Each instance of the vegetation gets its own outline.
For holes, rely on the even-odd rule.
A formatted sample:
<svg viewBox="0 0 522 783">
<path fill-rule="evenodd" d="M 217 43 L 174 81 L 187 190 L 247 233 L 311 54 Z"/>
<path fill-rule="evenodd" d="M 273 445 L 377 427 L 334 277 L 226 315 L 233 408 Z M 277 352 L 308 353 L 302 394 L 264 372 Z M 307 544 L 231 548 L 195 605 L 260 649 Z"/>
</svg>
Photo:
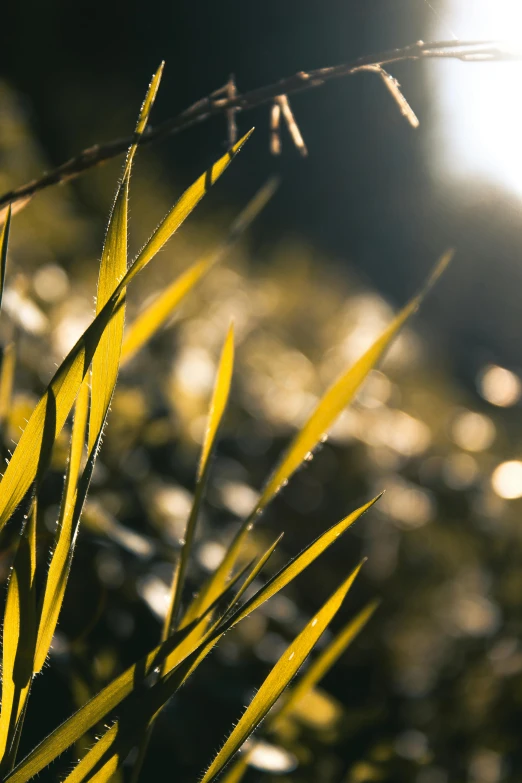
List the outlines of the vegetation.
<svg viewBox="0 0 522 783">
<path fill-rule="evenodd" d="M 245 342 L 245 323 L 230 324 L 227 310 L 235 279 L 233 271 L 212 289 L 211 275 L 273 194 L 273 182 L 263 187 L 234 223 L 226 240 L 186 268 L 125 327 L 128 286 L 165 246 L 248 141 L 249 132 L 185 191 L 132 261 L 128 264 L 128 205 L 131 174 L 140 136 L 144 134 L 161 78 L 161 67 L 150 84 L 117 190 L 100 260 L 95 316 L 66 355 L 30 415 L 0 481 L 0 521 L 7 559 L 12 565 L 4 610 L 0 734 L 2 780 L 17 783 L 31 780 L 41 773 L 72 783 L 139 778 L 162 722 L 160 713 L 185 684 L 204 674 L 210 652 L 226 645 L 229 631 L 250 627 L 259 650 L 266 635 L 248 623 L 319 558 L 340 547 L 343 535 L 367 510 L 370 520 L 380 500 L 365 488 L 352 494 L 366 497 L 355 510 L 331 527 L 322 523 L 317 537 L 289 560 L 282 558 L 280 528 L 271 536 L 258 528 L 259 517 L 332 432 L 338 443 L 355 437 L 342 424 L 347 406 L 355 400 L 366 380 L 386 386 L 386 377 L 373 371 L 451 259 L 451 252 L 444 254 L 424 287 L 347 366 L 340 366 L 338 353 L 332 356 L 337 378 L 312 402 L 294 389 L 300 403 L 291 417 L 278 416 L 273 386 L 255 388 L 261 352 L 270 361 L 270 346 L 262 352 L 253 340 L 242 361 L 252 374 L 242 373 L 243 395 L 251 400 L 236 418 L 234 440 L 247 439 L 243 452 L 248 465 L 261 453 L 259 473 L 275 448 L 264 448 L 260 410 L 272 403 L 272 432 L 278 423 L 285 443 L 292 427 L 296 429 L 257 496 L 238 479 L 214 474 L 214 455 L 234 380 L 236 329 Z M 202 781 L 208 783 L 222 774 L 227 783 L 241 779 L 250 765 L 261 767 L 271 751 L 278 750 L 283 772 L 305 758 L 297 729 L 300 711 L 322 713 L 337 707 L 316 688 L 376 610 L 374 597 L 360 603 L 340 631 L 325 638 L 324 633 L 341 608 L 363 564 L 347 568 L 344 555 L 329 574 L 325 567 L 312 615 L 286 623 L 296 636 L 288 646 L 265 645 L 265 660 L 274 664 L 213 759 L 210 745 Z M 211 390 L 204 358 L 192 353 L 194 385 L 188 387 L 175 364 L 164 396 L 176 399 L 177 431 L 159 403 L 153 346 L 168 318 L 206 283 L 210 286 L 203 307 L 220 307 L 210 334 L 196 311 L 182 323 L 221 346 Z M 51 651 L 51 663 L 68 657 L 66 679 L 78 709 L 55 727 L 45 725 L 34 748 L 25 738 L 31 726 L 31 705 Z M 91 554 L 96 560 L 97 601 L 77 601 L 78 583 L 68 613 L 80 613 L 69 644 L 59 631 L 73 561 L 81 523 L 89 530 Z M 16 354 L 29 369 L 35 357 L 35 346 L 23 335 L 4 349 L 0 381 L 0 407 L 6 444 L 28 404 L 12 395 Z M 133 624 L 138 594 L 162 619 L 160 639 L 140 639 L 140 656 L 127 661 L 125 622 Z M 151 469 L 150 453 L 161 467 L 174 440 L 179 443 L 178 475 L 184 484 L 192 458 L 191 440 L 201 445 L 192 497 L 165 489 L 169 466 Z M 215 539 L 219 513 L 210 528 L 205 517 L 206 494 L 212 498 L 213 483 L 242 522 L 226 545 Z M 408 487 L 410 507 L 393 509 L 400 481 L 395 483 L 382 513 L 403 518 L 403 528 L 423 528 L 429 495 L 417 495 Z M 347 780 L 383 780 L 391 752 L 383 747 L 371 759 L 350 763 Z M 17 222 L 8 210 L 1 237 L 1 293 L 8 285 Z M 116 654 L 95 635 L 102 614 L 121 629 L 120 649 Z M 272 338 L 282 374 L 294 365 L 313 366 Z M 394 452 L 407 458 L 419 455 L 419 420 L 411 418 L 417 436 Z M 131 517 L 132 496 L 140 482 L 144 486 L 138 515 L 147 517 L 147 527 Z M 136 373 L 132 385 L 114 393 L 123 366 Z M 297 673 L 321 637 L 324 644 L 305 673 Z M 158 575 L 170 563 L 170 590 L 162 595 Z M 429 754 L 413 750 L 408 758 L 430 766 Z M 324 316 L 318 296 L 308 329 Z M 314 506 L 305 490 L 300 509 L 305 517 Z M 313 743 L 328 745 L 328 733 L 318 729 Z M 149 352 L 146 372 L 137 363 L 142 349 Z M 60 756 L 70 752 L 81 759 L 72 767 L 70 754 L 60 768 Z M 6 310 L 15 322 L 12 287 Z M 133 591 L 128 589 L 122 563 L 132 576 Z M 58 476 L 64 477 L 63 492 L 57 505 Z M 130 525 L 115 521 L 125 507 Z M 173 720 L 184 736 L 183 713 Z M 390 459 L 391 450 L 382 449 L 374 458 Z M 98 478 L 100 451 L 108 457 Z M 199 712 L 205 722 L 212 720 L 204 705 Z M 202 428 L 203 400 L 210 407 Z M 240 667 L 229 647 L 229 664 Z M 216 329 L 216 321 L 227 319 L 225 329 Z M 408 366 L 415 349 L 406 347 Z M 96 499 L 86 498 L 92 483 Z M 266 717 L 259 733 L 245 745 Z M 326 764 L 320 779 L 329 779 Z M 108 420 L 107 443 L 101 447 Z"/>
</svg>

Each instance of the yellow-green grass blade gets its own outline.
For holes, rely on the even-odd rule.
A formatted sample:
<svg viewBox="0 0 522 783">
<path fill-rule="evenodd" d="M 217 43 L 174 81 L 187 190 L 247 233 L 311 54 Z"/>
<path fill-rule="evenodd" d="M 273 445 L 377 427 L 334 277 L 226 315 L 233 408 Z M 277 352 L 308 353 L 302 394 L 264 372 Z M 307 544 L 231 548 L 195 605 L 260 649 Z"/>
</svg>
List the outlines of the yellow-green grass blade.
<svg viewBox="0 0 522 783">
<path fill-rule="evenodd" d="M 225 242 L 218 251 L 218 259 L 221 259 L 229 250 L 258 216 L 274 195 L 278 188 L 280 183 L 279 177 L 271 176 L 259 189 L 241 212 L 237 216 L 231 226 L 227 238 Z"/>
<path fill-rule="evenodd" d="M 222 783 L 239 783 L 243 778 L 249 766 L 250 751 L 243 751 L 227 769 L 221 780 Z"/>
<path fill-rule="evenodd" d="M 55 546 L 49 567 L 41 607 L 34 667 L 36 674 L 41 670 L 47 657 L 62 605 L 69 573 L 77 530 L 74 525 L 74 514 L 82 457 L 84 452 L 89 406 L 89 385 L 86 378 L 83 383 L 76 401 L 75 413 L 65 485 L 61 505 Z"/>
<path fill-rule="evenodd" d="M 220 632 L 200 651 L 195 652 L 194 643 L 185 656 L 179 654 L 177 649 L 175 653 L 179 664 L 186 659 L 186 664 L 178 676 L 165 677 L 143 698 L 139 697 L 139 710 L 133 710 L 132 703 L 128 705 L 122 718 L 114 722 L 101 739 L 82 759 L 66 780 L 66 783 L 76 783 L 86 780 L 99 783 L 110 779 L 135 743 L 140 742 L 139 766 L 133 774 L 139 775 L 151 728 L 157 716 L 170 697 L 186 680 L 222 636 L 224 632 Z M 260 572 L 272 554 L 282 537 L 281 535 L 259 559 L 231 603 L 231 607 L 238 601 Z M 218 620 L 212 630 L 218 626 Z"/>
<path fill-rule="evenodd" d="M 214 595 L 220 593 L 237 560 L 243 543 L 252 525 L 281 488 L 323 439 L 342 411 L 350 404 L 370 372 L 380 360 L 403 325 L 418 308 L 426 294 L 448 265 L 453 255 L 453 251 L 448 251 L 441 258 L 424 286 L 397 315 L 381 335 L 353 366 L 343 373 L 325 393 L 306 423 L 296 435 L 268 480 L 256 505 L 252 512 L 242 525 L 228 549 L 222 562 L 207 582 L 188 610 L 187 616 L 191 618 L 193 610 L 199 615 L 208 601 L 212 601 Z"/>
<path fill-rule="evenodd" d="M 229 328 L 221 354 L 216 380 L 211 401 L 208 420 L 198 467 L 197 479 L 199 483 L 208 469 L 210 457 L 214 447 L 217 433 L 228 401 L 233 371 L 234 357 L 234 333 L 233 324 Z"/>
<path fill-rule="evenodd" d="M 207 272 L 224 258 L 268 202 L 273 195 L 278 185 L 276 178 L 271 178 L 256 194 L 234 221 L 224 242 L 211 254 L 194 264 L 151 303 L 135 320 L 130 327 L 123 343 L 121 359 L 121 366 L 125 365 L 151 338 L 163 325 L 178 305 Z"/>
<path fill-rule="evenodd" d="M 91 453 L 99 433 L 103 428 L 116 383 L 118 372 L 125 317 L 125 300 L 123 296 L 121 305 L 108 324 L 102 335 L 92 361 L 91 380 L 92 393 L 89 423 L 88 452 Z M 100 313 L 106 305 L 115 286 L 125 273 L 127 268 L 127 222 L 129 181 L 127 176 L 119 190 L 109 224 L 100 267 L 100 275 L 98 283 L 96 315 Z"/>
<path fill-rule="evenodd" d="M 118 721 L 104 734 L 103 753 L 98 752 L 95 747 L 82 759 L 81 776 L 68 778 L 66 783 L 75 783 L 80 780 L 98 765 L 99 771 L 113 771 L 135 742 L 137 742 L 149 721 L 154 719 L 167 701 L 184 683 L 224 634 L 294 579 L 327 548 L 378 499 L 375 498 L 332 527 L 304 550 L 271 579 L 241 607 L 223 621 L 216 623 L 209 633 L 198 643 L 193 644 L 191 649 L 175 649 L 169 657 L 168 663 L 169 673 L 162 677 L 140 702 L 140 715 L 128 707 L 125 714 L 131 716 L 128 720 Z M 5 783 L 26 783 L 29 777 L 9 777 Z M 265 561 L 275 546 L 274 544 L 264 557 Z M 158 666 L 158 656 L 153 664 L 148 664 Z"/>
<path fill-rule="evenodd" d="M 6 778 L 11 783 L 25 783 L 50 763 L 100 721 L 136 688 L 142 685 L 146 677 L 157 667 L 161 666 L 167 656 L 181 644 L 197 625 L 205 620 L 203 616 L 190 625 L 175 633 L 166 641 L 156 647 L 116 678 L 46 737 L 38 746 L 23 759 L 11 775 Z M 244 574 L 243 569 L 231 582 L 224 594 L 207 611 L 212 612 L 227 596 Z M 188 653 L 195 651 L 193 644 Z M 255 569 L 254 576 L 259 572 Z"/>
<path fill-rule="evenodd" d="M 347 623 L 344 627 L 325 648 L 312 663 L 293 688 L 289 689 L 285 698 L 273 719 L 269 721 L 271 730 L 280 718 L 289 713 L 305 694 L 314 688 L 335 664 L 347 648 L 361 631 L 374 613 L 378 605 L 379 601 L 372 601 Z"/>
<path fill-rule="evenodd" d="M 56 545 L 49 569 L 40 618 L 35 668 L 39 672 L 44 664 L 58 619 L 71 565 L 80 514 L 73 513 L 79 505 L 80 512 L 86 495 L 78 500 L 78 486 L 89 413 L 89 450 L 94 460 L 117 377 L 124 322 L 123 304 L 110 322 L 101 339 L 93 359 L 91 406 L 89 410 L 89 389 L 87 379 L 83 383 L 78 398 L 65 488 L 61 506 Z M 136 141 L 129 150 L 124 177 L 118 189 L 110 219 L 101 259 L 97 296 L 97 314 L 103 309 L 116 285 L 127 270 L 127 219 L 128 189 L 132 161 L 137 145 Z M 162 65 L 153 78 L 139 116 L 136 131 L 136 140 L 144 130 L 158 88 L 162 70 Z M 84 482 L 86 494 L 89 482 Z"/>
<path fill-rule="evenodd" d="M 133 160 L 135 154 L 139 143 L 148 123 L 151 111 L 155 101 L 160 84 L 164 68 L 164 61 L 162 61 L 158 69 L 154 75 L 148 88 L 146 94 L 144 101 L 141 107 L 134 136 L 134 141 L 129 150 L 127 156 L 123 179 L 124 180 L 130 177 Z"/>
<path fill-rule="evenodd" d="M 163 630 L 163 639 L 168 637 L 171 626 L 175 623 L 180 604 L 185 575 L 194 537 L 196 525 L 202 501 L 206 488 L 211 455 L 215 445 L 216 436 L 228 401 L 232 377 L 234 360 L 234 330 L 231 324 L 225 340 L 221 355 L 210 405 L 208 420 L 198 467 L 194 499 L 187 523 L 184 537 L 184 542 L 173 578 L 170 604 Z"/>
<path fill-rule="evenodd" d="M 315 448 L 331 427 L 342 411 L 351 403 L 365 379 L 382 357 L 399 331 L 410 317 L 419 307 L 425 295 L 442 273 L 452 258 L 452 252 L 447 252 L 439 261 L 429 279 L 423 288 L 398 314 L 371 347 L 357 360 L 355 364 L 340 376 L 326 392 L 309 418 L 290 445 L 266 485 L 253 513 L 253 517 L 260 513 L 272 499 L 282 486 Z"/>
<path fill-rule="evenodd" d="M 373 614 L 378 605 L 378 601 L 372 601 L 366 607 L 347 623 L 344 627 L 310 665 L 304 675 L 300 677 L 295 686 L 289 688 L 272 710 L 265 724 L 265 729 L 268 733 L 277 729 L 278 721 L 290 712 L 306 693 L 313 689 L 332 667 L 363 628 Z M 222 783 L 239 783 L 248 768 L 250 752 L 246 751 L 236 759 L 226 772 L 222 779 Z"/>
<path fill-rule="evenodd" d="M 289 583 L 330 545 L 365 511 L 375 502 L 376 498 L 333 527 L 315 541 L 271 579 L 241 607 L 222 622 L 217 622 L 196 648 L 191 650 L 184 648 L 175 651 L 168 662 L 169 673 L 163 676 L 150 692 L 151 708 L 154 712 L 150 719 L 154 719 L 167 701 L 186 681 L 224 634 Z M 111 728 L 114 743 L 118 738 L 118 746 L 111 749 L 110 757 L 117 755 L 122 758 L 132 746 L 132 738 L 141 736 L 143 723 L 137 725 L 135 720 L 118 735 L 119 729 L 117 725 Z M 140 706 L 146 711 L 145 705 L 141 701 Z"/>
<path fill-rule="evenodd" d="M 116 286 L 126 273 L 127 269 L 128 196 L 132 164 L 138 141 L 146 126 L 159 86 L 163 69 L 163 63 L 152 80 L 140 112 L 135 133 L 135 142 L 129 150 L 122 182 L 118 188 L 108 227 L 101 258 L 96 301 L 96 315 L 100 313 L 109 300 Z M 91 385 L 92 390 L 89 423 L 88 453 L 91 453 L 104 426 L 116 383 L 118 374 L 125 319 L 125 302 L 121 306 L 108 325 L 101 338 L 92 362 Z"/>
<path fill-rule="evenodd" d="M 225 625 L 217 625 L 216 633 L 234 626 L 271 597 L 281 590 L 294 579 L 326 550 L 330 546 L 377 501 L 380 495 L 373 499 L 359 508 L 321 535 L 275 575 L 269 581 L 226 621 Z M 176 656 L 182 651 L 186 655 L 190 655 L 187 643 L 182 650 L 177 650 L 169 657 L 165 669 L 171 670 L 181 662 Z M 195 639 L 200 629 L 196 629 L 191 638 L 191 642 Z M 190 621 L 185 617 L 183 622 L 193 622 L 193 617 Z M 192 611 L 193 603 L 190 608 Z"/>
<path fill-rule="evenodd" d="M 253 132 L 252 128 L 228 151 L 190 186 L 170 211 L 166 215 L 142 249 L 113 293 L 111 299 L 116 299 L 130 282 L 150 261 L 160 250 L 185 220 L 209 190 L 218 180 Z"/>
<path fill-rule="evenodd" d="M 187 668 L 175 679 L 170 679 L 178 672 L 172 671 L 162 679 L 168 681 L 169 689 L 163 703 L 170 697 L 193 669 L 195 661 L 209 651 L 223 634 L 283 588 L 303 571 L 330 546 L 366 511 L 376 502 L 375 498 L 326 531 L 282 569 L 239 609 L 208 633 L 202 641 L 198 641 L 184 652 L 182 660 L 175 648 L 205 619 L 206 614 L 182 629 L 171 638 L 154 649 L 143 659 L 129 668 L 41 742 L 17 767 L 4 783 L 25 783 L 51 762 L 94 725 L 103 718 L 131 693 L 137 680 L 141 682 L 144 675 L 154 668 L 162 666 L 164 659 L 176 651 L 176 660 L 171 659 L 168 664 L 179 666 L 183 663 Z"/>
<path fill-rule="evenodd" d="M 200 260 L 194 264 L 178 278 L 156 299 L 141 313 L 137 317 L 130 327 L 123 343 L 121 357 L 121 364 L 122 368 L 147 343 L 162 326 L 178 305 L 182 301 L 214 264 L 213 256 Z"/>
<path fill-rule="evenodd" d="M 0 373 L 0 433 L 5 434 L 7 424 L 11 406 L 12 395 L 16 362 L 16 351 L 14 343 L 12 341 L 4 348 Z"/>
<path fill-rule="evenodd" d="M 373 506 L 381 496 L 379 495 L 356 510 L 322 534 L 276 574 L 255 594 L 222 625 L 217 630 L 227 629 L 234 626 L 267 600 L 286 586 L 309 566 L 367 511 Z"/>
<path fill-rule="evenodd" d="M 202 783 L 209 783 L 215 779 L 268 713 L 296 674 L 326 628 L 340 608 L 346 595 L 361 567 L 360 564 L 335 592 L 282 655 L 268 675 L 245 712 L 233 730 L 222 748 L 216 756 L 202 779 Z"/>
<path fill-rule="evenodd" d="M 11 205 L 9 205 L 7 210 L 6 217 L 0 232 L 0 307 L 1 305 L 5 281 L 8 245 L 11 221 L 12 213 Z"/>
<path fill-rule="evenodd" d="M 65 779 L 63 783 L 91 783 L 105 781 L 109 781 L 117 770 L 120 762 L 123 760 L 117 752 L 109 756 L 108 760 L 102 762 L 103 757 L 108 754 L 118 738 L 118 734 L 120 729 L 119 724 L 115 724 L 110 729 L 105 732 L 91 749 L 75 767 Z M 102 764 L 92 775 L 90 774 L 96 766 Z"/>
<path fill-rule="evenodd" d="M 32 414 L 0 483 L 0 530 L 4 526 L 37 476 L 40 477 L 46 468 L 54 440 L 61 430 L 74 402 L 105 328 L 122 304 L 122 294 L 129 283 L 150 261 L 182 223 L 228 166 L 250 134 L 246 135 L 190 187 L 185 192 L 159 226 L 115 289 L 110 299 L 77 342 L 55 374 L 48 387 Z"/>
<path fill-rule="evenodd" d="M 17 723 L 24 710 L 24 706 L 29 692 L 32 677 L 35 645 L 35 588 L 34 579 L 36 568 L 36 501 L 33 501 L 31 513 L 19 540 L 8 588 L 4 617 L 3 630 L 2 665 L 2 704 L 0 716 L 0 769 L 4 772 L 10 767 L 12 743 L 15 737 Z"/>
<path fill-rule="evenodd" d="M 162 641 L 167 639 L 176 626 L 176 621 L 181 601 L 186 572 L 192 548 L 196 526 L 202 502 L 206 489 L 211 454 L 213 450 L 218 429 L 222 419 L 228 400 L 233 370 L 234 354 L 234 333 L 231 325 L 224 343 L 210 405 L 209 415 L 198 468 L 194 499 L 183 536 L 184 542 L 173 573 L 169 604 L 162 631 Z M 132 781 L 137 781 L 146 753 L 153 726 L 153 721 L 141 739 L 138 757 L 133 769 Z M 203 625 L 198 633 L 203 634 L 205 629 Z M 169 670 L 164 662 L 163 673 Z"/>
<path fill-rule="evenodd" d="M 225 623 L 227 628 L 233 627 L 226 622 L 246 591 L 262 570 L 282 539 L 283 534 L 280 535 L 258 560 L 233 598 L 228 608 L 214 622 L 211 628 L 207 632 L 207 627 L 211 616 L 209 612 L 204 613 L 205 621 L 196 625 L 191 633 L 185 637 L 178 647 L 166 657 L 162 667 L 162 675 L 164 676 L 173 670 L 197 649 L 198 645 L 204 637 L 214 639 L 212 646 L 221 638 L 222 632 L 221 626 Z M 199 660 L 186 675 L 185 680 L 199 663 Z M 194 626 L 193 620 L 190 626 Z"/>
</svg>

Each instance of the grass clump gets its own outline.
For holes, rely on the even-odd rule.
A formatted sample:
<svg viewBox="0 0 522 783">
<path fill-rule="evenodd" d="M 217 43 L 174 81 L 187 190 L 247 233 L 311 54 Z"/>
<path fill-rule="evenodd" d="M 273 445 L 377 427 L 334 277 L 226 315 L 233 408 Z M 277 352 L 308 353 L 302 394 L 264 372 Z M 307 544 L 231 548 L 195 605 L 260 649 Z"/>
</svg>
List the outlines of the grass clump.
<svg viewBox="0 0 522 783">
<path fill-rule="evenodd" d="M 234 369 L 234 329 L 231 324 L 225 337 L 213 389 L 197 472 L 194 495 L 175 562 L 161 637 L 143 656 L 112 678 L 20 760 L 18 756 L 34 678 L 44 668 L 62 609 L 80 525 L 107 422 L 120 368 L 150 341 L 178 305 L 221 258 L 268 200 L 274 188 L 270 182 L 235 221 L 227 241 L 210 255 L 196 262 L 147 306 L 125 332 L 126 289 L 160 251 L 226 169 L 248 139 L 248 133 L 189 187 L 160 223 L 133 262 L 128 262 L 128 203 L 132 167 L 140 136 L 145 130 L 161 78 L 162 66 L 153 78 L 142 107 L 110 217 L 100 262 L 95 316 L 60 365 L 29 418 L 0 483 L 0 527 L 6 535 L 19 525 L 4 614 L 0 732 L 1 778 L 6 783 L 26 783 L 73 746 L 83 750 L 79 762 L 60 778 L 70 783 L 117 780 L 131 751 L 138 748 L 131 777 L 137 782 L 157 716 L 227 633 L 288 585 L 341 536 L 378 498 L 369 501 L 323 533 L 260 586 L 259 577 L 278 548 L 280 536 L 262 552 L 244 560 L 252 530 L 262 513 L 323 440 L 450 260 L 450 253 L 443 256 L 423 290 L 406 305 L 367 350 L 327 389 L 277 462 L 262 491 L 218 564 L 192 599 L 186 600 L 187 573 L 194 551 L 198 523 L 212 468 L 212 456 L 229 398 Z M 266 733 L 272 733 L 293 707 L 320 681 L 372 614 L 376 604 L 368 605 L 336 635 L 295 685 L 288 686 L 340 608 L 362 565 L 358 565 L 336 588 L 281 655 L 204 774 L 203 781 L 209 783 L 220 774 L 268 714 Z M 50 558 L 39 556 L 38 543 L 40 497 L 63 429 L 72 413 L 73 418 L 65 481 Z M 7 411 L 13 372 L 11 349 L 4 354 L 1 383 L 2 409 Z M 0 236 L 0 286 L 4 286 L 11 220 L 9 211 Z M 245 753 L 225 772 L 227 782 L 241 779 L 253 751 L 245 746 Z M 96 742 L 90 743 L 89 731 L 106 724 Z"/>
</svg>

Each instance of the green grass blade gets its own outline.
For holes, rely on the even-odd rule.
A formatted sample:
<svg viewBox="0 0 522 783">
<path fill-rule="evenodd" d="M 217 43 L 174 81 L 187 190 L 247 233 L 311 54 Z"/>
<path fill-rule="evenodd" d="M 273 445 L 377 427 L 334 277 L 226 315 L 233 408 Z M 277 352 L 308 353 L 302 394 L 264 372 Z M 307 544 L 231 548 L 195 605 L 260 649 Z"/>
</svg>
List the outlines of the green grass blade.
<svg viewBox="0 0 522 783">
<path fill-rule="evenodd" d="M 216 756 L 202 779 L 202 783 L 209 783 L 214 780 L 264 718 L 291 681 L 314 646 L 343 603 L 345 597 L 361 567 L 360 564 L 335 592 L 282 655 L 268 675 L 245 712 L 231 733 L 221 750 Z"/>
<path fill-rule="evenodd" d="M 109 754 L 111 748 L 116 742 L 118 738 L 119 728 L 119 724 L 115 723 L 110 729 L 105 732 L 91 749 L 75 767 L 65 779 L 63 783 L 92 783 L 108 783 L 118 768 L 119 764 L 123 760 L 118 753 Z M 99 764 L 105 755 L 109 755 L 109 758 L 91 775 L 92 770 Z"/>
<path fill-rule="evenodd" d="M 120 282 L 107 303 L 79 339 L 55 374 L 48 387 L 32 414 L 0 483 L 0 530 L 4 526 L 37 476 L 41 475 L 46 468 L 54 440 L 61 430 L 73 405 L 96 349 L 107 325 L 121 307 L 125 288 L 131 281 L 152 259 L 228 166 L 250 134 L 247 134 L 188 189 L 167 215 Z"/>
<path fill-rule="evenodd" d="M 84 452 L 89 406 L 89 386 L 86 378 L 82 385 L 76 403 L 70 450 L 64 490 L 60 508 L 60 514 L 57 531 L 55 547 L 48 570 L 40 614 L 34 667 L 37 674 L 41 670 L 46 659 L 57 623 L 63 600 L 71 564 L 76 534 L 74 523 L 74 511 L 76 503 L 78 482 L 80 474 L 82 457 Z"/>
<path fill-rule="evenodd" d="M 15 737 L 17 723 L 23 713 L 26 700 L 28 696 L 33 672 L 36 622 L 35 613 L 35 588 L 34 579 L 36 568 L 36 501 L 33 502 L 31 513 L 19 540 L 8 588 L 3 628 L 2 667 L 2 706 L 0 716 L 0 770 L 4 772 L 9 769 L 12 761 L 12 743 Z"/>
<path fill-rule="evenodd" d="M 12 213 L 11 205 L 9 205 L 7 211 L 6 217 L 0 232 L 0 308 L 2 300 L 5 281 L 7 258 L 8 245 Z"/>
<path fill-rule="evenodd" d="M 313 562 L 377 501 L 380 495 L 360 507 L 345 518 L 322 534 L 267 582 L 262 589 L 255 594 L 226 621 L 226 630 L 238 623 L 267 600 L 286 586 Z M 193 612 L 194 601 L 188 611 Z M 190 619 L 186 616 L 183 621 L 187 623 Z M 170 662 L 172 669 L 173 665 L 172 658 Z M 218 630 L 223 630 L 224 625 Z M 206 599 L 202 604 L 206 603 Z"/>
<path fill-rule="evenodd" d="M 428 280 L 419 293 L 401 310 L 388 327 L 359 360 L 339 377 L 323 396 L 306 423 L 296 435 L 268 480 L 256 505 L 252 512 L 242 525 L 226 553 L 224 559 L 194 601 L 197 614 L 201 613 L 207 601 L 212 601 L 214 595 L 220 593 L 237 560 L 244 541 L 255 521 L 281 488 L 323 439 L 340 414 L 353 399 L 370 372 L 382 357 L 399 331 L 412 314 L 417 310 L 426 294 L 442 273 L 453 257 L 453 251 L 448 251 L 439 260 Z M 194 609 L 189 607 L 189 617 Z"/>
</svg>

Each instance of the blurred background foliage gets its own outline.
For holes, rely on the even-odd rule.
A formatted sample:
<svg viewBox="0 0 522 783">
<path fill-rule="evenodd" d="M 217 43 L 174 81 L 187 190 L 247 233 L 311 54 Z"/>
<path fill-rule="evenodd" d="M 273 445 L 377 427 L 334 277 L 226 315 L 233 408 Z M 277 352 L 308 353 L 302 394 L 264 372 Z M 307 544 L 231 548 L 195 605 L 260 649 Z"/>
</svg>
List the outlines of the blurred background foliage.
<svg viewBox="0 0 522 783">
<path fill-rule="evenodd" d="M 361 158 L 347 146 L 341 166 L 317 148 L 289 190 L 286 179 L 259 223 L 226 260 L 209 273 L 166 328 L 122 371 L 86 510 L 64 608 L 48 669 L 36 680 L 21 753 L 157 641 L 168 598 L 168 584 L 192 496 L 198 453 L 219 352 L 231 317 L 236 325 L 237 359 L 232 397 L 215 460 L 188 585 L 192 592 L 219 561 L 240 519 L 248 513 L 277 456 L 330 381 L 368 346 L 390 320 L 395 304 L 411 296 L 450 234 L 464 247 L 427 306 L 428 316 L 409 325 L 321 449 L 272 504 L 250 547 L 260 552 L 282 529 L 286 532 L 273 570 L 326 528 L 376 493 L 387 490 L 378 505 L 300 580 L 229 634 L 159 719 L 142 779 L 195 780 L 281 650 L 363 554 L 369 557 L 339 624 L 376 595 L 383 599 L 375 617 L 326 679 L 285 721 L 259 754 L 246 779 L 335 782 L 394 781 L 424 783 L 520 781 L 522 770 L 519 730 L 522 705 L 522 535 L 520 525 L 522 466 L 520 455 L 522 379 L 513 369 L 521 341 L 508 318 L 520 296 L 516 273 L 507 285 L 489 268 L 490 287 L 474 300 L 472 292 L 484 286 L 484 265 L 494 237 L 502 236 L 499 265 L 519 246 L 511 240 L 520 206 L 504 195 L 481 201 L 483 222 L 471 237 L 469 215 L 477 195 L 461 198 L 452 220 L 446 220 L 451 205 L 442 204 L 425 233 L 428 205 L 414 195 L 428 186 L 413 175 L 415 153 L 405 161 L 411 132 L 385 110 L 387 129 L 400 149 L 368 166 L 369 146 Z M 46 190 L 14 218 L 1 338 L 4 347 L 15 337 L 18 348 L 14 409 L 2 428 L 9 448 L 56 366 L 92 317 L 103 225 L 119 170 L 118 161 L 85 175 L 75 186 Z M 126 132 L 150 68 L 139 58 L 124 82 L 119 61 L 108 75 L 83 52 L 84 30 L 70 73 L 51 46 L 44 68 L 29 74 L 11 52 L 12 77 L 0 83 L 0 191 L 17 185 L 94 140 Z M 191 262 L 220 242 L 235 214 L 262 181 L 255 153 L 267 140 L 261 127 L 256 147 L 244 152 L 236 165 L 234 193 L 220 185 L 129 295 L 129 320 Z M 200 127 L 188 143 L 189 162 L 181 160 L 187 135 L 176 141 L 177 153 L 146 149 L 140 154 L 131 190 L 131 249 L 137 250 L 180 190 L 195 159 L 198 173 L 223 129 L 213 120 L 212 132 Z M 426 24 L 425 7 L 408 17 L 406 2 L 394 11 L 399 22 L 368 28 L 371 12 L 353 4 L 365 51 L 408 42 Z M 41 553 L 51 544 L 70 431 L 64 431 L 55 450 L 52 472 L 42 491 Z M 284 55 L 285 12 L 256 37 L 275 52 L 265 80 L 287 73 L 315 31 Z M 180 109 L 195 98 L 194 84 L 215 88 L 211 50 L 189 61 L 197 76 L 170 72 Z M 330 218 L 308 230 L 296 213 L 319 200 L 329 188 Z M 343 238 L 359 218 L 381 236 L 375 243 L 358 228 L 348 253 L 358 260 L 350 266 L 342 259 Z M 308 98 L 308 112 L 330 108 L 330 124 L 340 104 L 326 94 Z M 364 77 L 352 88 L 369 108 L 378 90 Z M 350 221 L 339 199 L 341 176 L 353 181 Z M 362 264 L 384 249 L 387 226 L 393 236 L 388 257 Z M 412 242 L 403 265 L 393 263 L 403 250 L 406 221 Z M 56 780 L 68 761 L 62 759 L 38 780 Z M 11 560 L 11 550 L 1 552 L 0 575 L 5 583 Z M 312 50 L 320 65 L 336 59 L 324 46 Z M 33 21 L 27 35 L 32 48 L 40 46 Z M 421 84 L 410 80 L 408 96 L 420 96 Z M 381 199 L 395 200 L 378 222 Z M 51 3 L 46 31 L 50 26 L 61 8 Z M 21 93 L 33 78 L 37 82 L 30 100 Z M 91 18 L 76 17 L 90 29 L 98 17 L 95 7 Z M 257 73 L 245 54 L 245 79 Z M 503 214 L 486 229 L 490 209 Z M 422 246 L 422 262 L 416 269 L 412 257 Z M 65 34 L 62 57 L 75 42 Z M 43 109 L 51 89 L 59 96 Z M 213 20 L 209 9 L 202 41 Z M 401 194 L 400 176 L 411 178 Z M 296 164 L 281 163 L 293 175 Z M 110 60 L 102 46 L 101 64 Z"/>
</svg>

